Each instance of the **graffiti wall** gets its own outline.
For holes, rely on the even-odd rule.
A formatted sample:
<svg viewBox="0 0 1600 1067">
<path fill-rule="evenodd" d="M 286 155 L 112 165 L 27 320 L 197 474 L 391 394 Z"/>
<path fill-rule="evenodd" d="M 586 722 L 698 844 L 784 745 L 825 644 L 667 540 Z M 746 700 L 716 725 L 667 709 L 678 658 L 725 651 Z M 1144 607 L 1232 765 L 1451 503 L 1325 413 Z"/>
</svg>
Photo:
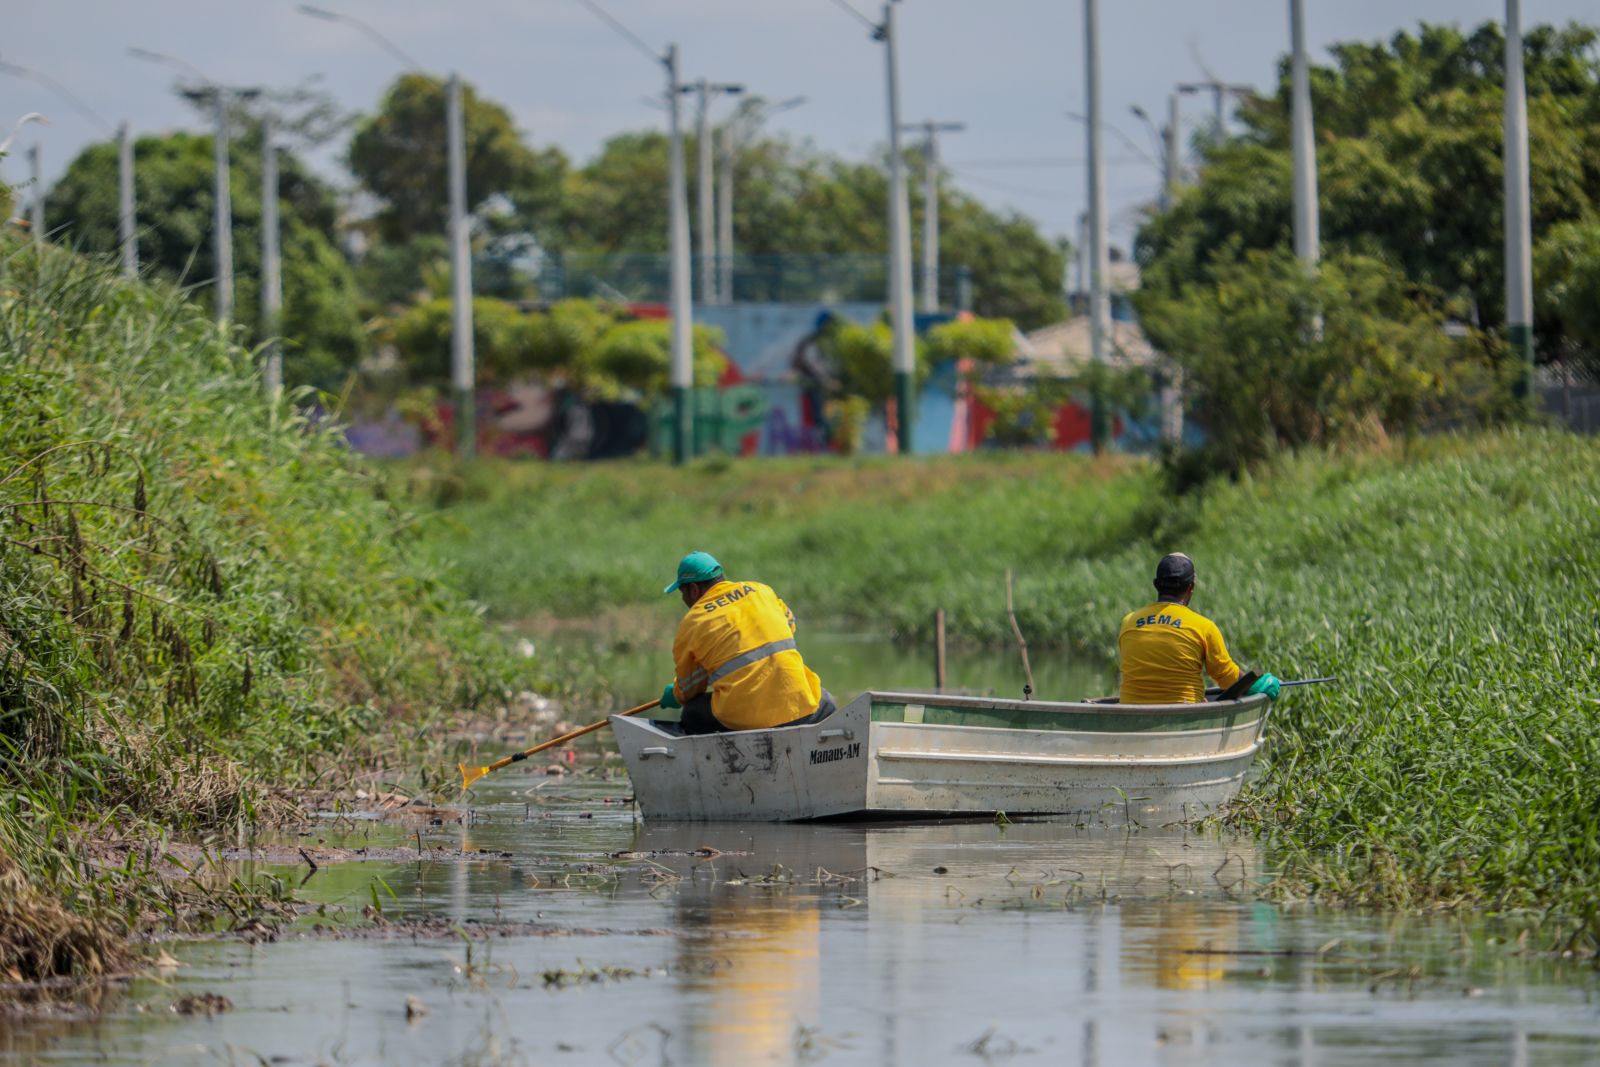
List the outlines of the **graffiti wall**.
<svg viewBox="0 0 1600 1067">
<path fill-rule="evenodd" d="M 729 368 L 716 388 L 693 391 L 694 447 L 697 454 L 786 455 L 830 451 L 825 368 L 815 338 L 827 315 L 866 324 L 882 315 L 876 303 L 818 304 L 741 304 L 695 308 L 696 321 L 723 331 Z M 530 382 L 480 392 L 476 404 L 480 453 L 568 460 L 618 457 L 649 451 L 660 456 L 671 453 L 672 405 L 667 399 L 648 406 L 590 400 L 572 391 Z M 935 366 L 919 395 L 913 430 L 913 450 L 918 454 L 965 452 L 981 446 L 994 415 L 972 396 L 965 369 L 952 362 Z M 348 434 L 353 448 L 373 455 L 404 456 L 432 443 L 447 447 L 453 439 L 453 413 L 448 404 L 437 407 L 427 426 L 417 427 L 394 413 L 353 426 Z M 1089 447 L 1089 413 L 1084 405 L 1071 400 L 1055 410 L 1046 447 L 1071 450 Z M 1160 439 L 1160 420 L 1118 412 L 1112 420 L 1115 446 L 1128 451 L 1154 450 Z M 896 411 L 869 413 L 859 431 L 860 450 L 867 453 L 893 452 L 896 447 Z M 918 332 L 948 316 L 918 316 Z M 645 316 L 664 314 L 666 309 L 642 306 L 633 310 Z"/>
</svg>

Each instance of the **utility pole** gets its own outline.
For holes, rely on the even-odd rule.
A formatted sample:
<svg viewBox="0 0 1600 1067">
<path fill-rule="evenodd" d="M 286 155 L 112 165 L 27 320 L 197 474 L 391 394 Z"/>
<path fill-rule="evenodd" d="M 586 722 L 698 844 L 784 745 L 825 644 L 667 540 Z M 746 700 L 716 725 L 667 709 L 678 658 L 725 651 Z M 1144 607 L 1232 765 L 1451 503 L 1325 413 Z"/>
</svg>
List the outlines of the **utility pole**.
<svg viewBox="0 0 1600 1067">
<path fill-rule="evenodd" d="M 663 62 L 668 79 L 667 92 L 670 114 L 669 176 L 669 225 L 671 348 L 670 375 L 674 412 L 673 455 L 675 463 L 683 464 L 693 457 L 693 367 L 689 235 L 685 169 L 680 112 L 680 100 L 683 88 L 679 78 L 678 47 L 674 44 L 668 46 Z"/>
<path fill-rule="evenodd" d="M 30 224 L 35 244 L 43 242 L 45 222 L 44 211 L 44 191 L 42 171 L 41 145 L 37 141 L 29 147 L 29 154 L 33 192 L 30 204 Z"/>
<path fill-rule="evenodd" d="M 884 4 L 884 17 L 874 36 L 885 45 L 890 144 L 889 221 L 889 299 L 893 339 L 893 365 L 895 377 L 898 423 L 897 445 L 901 455 L 912 454 L 914 410 L 915 341 L 912 308 L 908 191 L 901 148 L 898 87 L 897 42 L 894 26 L 896 0 Z"/>
<path fill-rule="evenodd" d="M 449 210 L 449 229 L 451 253 L 452 329 L 452 381 L 458 434 L 457 451 L 460 458 L 473 458 L 476 444 L 475 409 L 475 360 L 473 331 L 471 266 L 468 222 L 466 212 L 466 183 L 464 149 L 464 119 L 461 81 L 453 72 L 448 79 L 447 119 Z"/>
<path fill-rule="evenodd" d="M 1289 8 L 1292 54 L 1292 106 L 1293 208 L 1295 252 L 1308 269 L 1314 269 L 1319 257 L 1319 219 L 1316 162 L 1314 148 L 1312 110 L 1305 39 L 1304 0 L 1289 0 Z"/>
<path fill-rule="evenodd" d="M 225 93 L 220 86 L 212 85 L 209 89 L 214 110 L 214 249 L 216 286 L 215 299 L 215 313 L 219 322 L 225 322 L 231 318 L 233 310 L 234 288 L 231 223 L 231 178 L 229 166 L 229 134 Z"/>
<path fill-rule="evenodd" d="M 716 243 L 715 239 L 713 149 L 708 123 L 708 112 L 711 99 L 718 94 L 736 95 L 745 91 L 742 85 L 730 83 L 712 83 L 703 77 L 692 85 L 684 87 L 685 92 L 694 92 L 698 95 L 697 122 L 696 128 L 698 167 L 699 293 L 700 302 L 704 304 L 718 304 Z"/>
<path fill-rule="evenodd" d="M 1513 386 L 1513 395 L 1519 402 L 1529 401 L 1534 355 L 1532 324 L 1533 306 L 1531 252 L 1530 177 L 1520 0 L 1506 0 L 1505 56 L 1504 183 L 1506 317 L 1508 341 L 1522 366 Z"/>
<path fill-rule="evenodd" d="M 1168 121 L 1164 134 L 1165 150 L 1163 159 L 1167 201 L 1168 205 L 1175 202 L 1179 186 L 1182 180 L 1180 95 L 1176 92 L 1169 94 L 1169 114 Z"/>
<path fill-rule="evenodd" d="M 262 120 L 262 264 L 261 329 L 267 344 L 264 384 L 269 398 L 276 398 L 282 389 L 281 313 L 282 309 L 282 283 L 280 253 L 279 189 L 277 149 L 274 140 L 273 120 L 269 117 Z"/>
<path fill-rule="evenodd" d="M 1109 308 L 1105 286 L 1109 269 L 1106 228 L 1105 180 L 1101 133 L 1102 128 L 1098 28 L 1098 0 L 1084 0 L 1088 125 L 1089 212 L 1091 351 L 1095 377 L 1091 394 L 1091 434 L 1093 450 L 1098 454 L 1106 451 L 1108 430 L 1101 377 L 1104 367 Z"/>
<path fill-rule="evenodd" d="M 921 311 L 935 314 L 939 309 L 939 181 L 940 161 L 937 135 L 941 132 L 959 132 L 965 129 L 964 122 L 937 122 L 929 120 L 904 127 L 906 132 L 921 131 L 924 136 L 922 153 L 924 164 L 924 227 L 922 269 Z"/>
<path fill-rule="evenodd" d="M 133 145 L 129 125 L 125 122 L 118 127 L 117 136 L 119 163 L 119 239 L 123 272 L 128 278 L 136 278 L 138 273 L 138 259 L 134 175 Z"/>
<path fill-rule="evenodd" d="M 127 53 L 132 57 L 177 68 L 194 78 L 201 88 L 183 91 L 184 96 L 195 103 L 208 102 L 212 105 L 214 126 L 214 204 L 215 312 L 219 323 L 231 319 L 233 304 L 232 223 L 228 142 L 227 99 L 230 93 L 237 99 L 246 100 L 258 95 L 259 89 L 229 89 L 209 79 L 197 68 L 182 59 L 140 48 L 130 48 Z"/>
</svg>

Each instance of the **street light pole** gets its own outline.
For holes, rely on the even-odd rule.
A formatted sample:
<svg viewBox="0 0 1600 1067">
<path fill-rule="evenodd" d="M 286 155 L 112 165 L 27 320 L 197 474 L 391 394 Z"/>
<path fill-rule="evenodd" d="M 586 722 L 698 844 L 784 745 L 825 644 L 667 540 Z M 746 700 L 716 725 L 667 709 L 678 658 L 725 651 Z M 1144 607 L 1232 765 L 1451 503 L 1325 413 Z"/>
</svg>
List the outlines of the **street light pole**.
<svg viewBox="0 0 1600 1067">
<path fill-rule="evenodd" d="M 233 307 L 233 277 L 229 156 L 228 148 L 227 95 L 232 92 L 241 97 L 251 97 L 257 90 L 230 90 L 208 78 L 193 65 L 175 57 L 138 48 L 127 50 L 133 57 L 183 70 L 198 81 L 202 88 L 185 94 L 192 100 L 208 100 L 212 104 L 214 125 L 214 202 L 215 314 L 220 323 L 231 318 Z"/>
<path fill-rule="evenodd" d="M 1289 0 L 1289 9 L 1292 52 L 1292 134 L 1294 238 L 1295 252 L 1308 269 L 1314 269 L 1319 257 L 1319 220 L 1317 196 L 1317 179 L 1308 66 L 1305 45 L 1304 0 Z"/>
<path fill-rule="evenodd" d="M 136 278 L 138 273 L 138 258 L 134 175 L 133 144 L 129 125 L 125 122 L 118 127 L 117 136 L 119 167 L 119 239 L 123 272 L 127 278 Z"/>
<path fill-rule="evenodd" d="M 30 225 L 34 242 L 42 243 L 44 236 L 44 194 L 42 172 L 41 145 L 37 141 L 29 147 L 29 155 L 31 170 L 31 183 L 33 187 L 33 194 L 30 205 Z"/>
<path fill-rule="evenodd" d="M 1167 127 L 1164 132 L 1165 148 L 1164 158 L 1167 199 L 1169 205 L 1175 201 L 1181 179 L 1181 128 L 1180 95 L 1176 92 L 1169 94 L 1169 114 Z"/>
<path fill-rule="evenodd" d="M 689 237 L 685 168 L 680 117 L 682 88 L 679 76 L 678 47 L 673 44 L 668 47 L 663 61 L 668 79 L 667 91 L 670 114 L 669 179 L 669 219 L 671 348 L 670 373 L 674 412 L 673 455 L 675 463 L 681 464 L 693 457 L 693 369 Z"/>
<path fill-rule="evenodd" d="M 908 190 L 901 148 L 898 85 L 897 40 L 895 29 L 896 0 L 884 4 L 884 18 L 875 35 L 885 44 L 890 143 L 889 220 L 889 299 L 893 341 L 893 365 L 895 380 L 898 424 L 897 443 L 900 454 L 911 455 L 913 444 L 915 351 L 911 282 Z"/>
<path fill-rule="evenodd" d="M 218 322 L 225 322 L 232 317 L 234 288 L 231 222 L 231 180 L 229 158 L 229 135 L 225 94 L 219 86 L 212 85 L 210 89 L 214 110 L 214 162 L 215 184 L 214 207 L 214 236 L 216 283 L 215 311 Z"/>
<path fill-rule="evenodd" d="M 1107 446 L 1108 431 L 1101 376 L 1105 361 L 1108 308 L 1106 280 L 1109 269 L 1107 248 L 1104 162 L 1102 157 L 1100 71 L 1098 31 L 1098 0 L 1084 0 L 1086 65 L 1088 183 L 1089 187 L 1090 321 L 1091 351 L 1095 377 L 1091 394 L 1091 434 L 1093 451 L 1103 453 Z"/>
<path fill-rule="evenodd" d="M 926 313 L 936 313 L 939 309 L 939 182 L 940 162 L 937 136 L 939 132 L 958 132 L 965 129 L 964 123 L 955 122 L 937 122 L 930 120 L 907 126 L 906 131 L 919 130 L 923 132 L 924 186 L 924 226 L 922 268 L 921 310 Z"/>
<path fill-rule="evenodd" d="M 719 174 L 717 185 L 717 240 L 716 244 L 717 280 L 717 301 L 720 305 L 733 303 L 732 283 L 733 263 L 733 223 L 732 206 L 735 156 L 737 149 L 732 121 L 721 128 L 718 134 Z"/>
<path fill-rule="evenodd" d="M 466 184 L 464 150 L 464 120 L 461 81 L 453 72 L 448 79 L 447 119 L 449 210 L 449 229 L 451 253 L 452 324 L 452 380 L 458 436 L 457 451 L 460 458 L 471 458 L 475 452 L 476 439 L 475 416 L 475 360 L 471 298 L 471 268 L 468 225 L 466 214 Z"/>
<path fill-rule="evenodd" d="M 277 150 L 274 140 L 273 120 L 269 117 L 262 120 L 262 262 L 261 331 L 267 345 L 264 384 L 269 397 L 276 398 L 282 387 L 282 352 L 280 343 L 282 302 L 282 281 L 280 255 L 279 188 Z"/>
<path fill-rule="evenodd" d="M 736 156 L 744 140 L 738 127 L 739 117 L 735 117 L 723 125 L 719 133 L 719 174 L 717 188 L 718 231 L 717 238 L 717 259 L 719 266 L 718 299 L 721 304 L 733 303 L 733 263 L 734 251 L 733 196 Z M 800 106 L 807 98 L 799 95 L 770 106 L 758 103 L 749 113 L 744 134 L 753 135 L 754 128 L 771 115 Z"/>
<path fill-rule="evenodd" d="M 1519 0 L 1506 0 L 1504 118 L 1504 193 L 1506 309 L 1507 335 L 1514 353 L 1522 365 L 1513 387 L 1513 396 L 1524 403 L 1530 396 L 1534 353 L 1532 327 L 1533 306 L 1531 256 L 1530 179 L 1523 48 Z"/>
</svg>

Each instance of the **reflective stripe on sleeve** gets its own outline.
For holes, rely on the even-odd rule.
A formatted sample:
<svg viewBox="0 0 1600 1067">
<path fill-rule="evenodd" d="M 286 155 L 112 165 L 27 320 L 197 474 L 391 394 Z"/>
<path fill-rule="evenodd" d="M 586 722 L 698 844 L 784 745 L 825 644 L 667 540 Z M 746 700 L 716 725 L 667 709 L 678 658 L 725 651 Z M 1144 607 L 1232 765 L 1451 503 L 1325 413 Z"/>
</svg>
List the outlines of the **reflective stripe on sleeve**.
<svg viewBox="0 0 1600 1067">
<path fill-rule="evenodd" d="M 712 684 L 731 673 L 744 667 L 779 653 L 794 649 L 798 646 L 793 638 L 787 638 L 765 644 L 736 656 L 725 663 L 711 673 L 708 680 Z"/>
</svg>

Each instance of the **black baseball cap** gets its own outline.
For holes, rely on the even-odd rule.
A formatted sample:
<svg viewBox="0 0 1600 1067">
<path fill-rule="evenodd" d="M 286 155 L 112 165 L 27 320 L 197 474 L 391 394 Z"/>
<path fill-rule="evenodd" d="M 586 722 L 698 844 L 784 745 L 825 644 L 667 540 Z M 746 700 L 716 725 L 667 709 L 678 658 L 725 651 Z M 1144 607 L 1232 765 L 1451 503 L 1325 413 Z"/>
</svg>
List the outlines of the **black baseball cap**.
<svg viewBox="0 0 1600 1067">
<path fill-rule="evenodd" d="M 1157 588 L 1185 588 L 1195 579 L 1195 568 L 1192 560 L 1184 553 L 1172 553 L 1163 557 L 1157 565 L 1154 582 Z"/>
</svg>

